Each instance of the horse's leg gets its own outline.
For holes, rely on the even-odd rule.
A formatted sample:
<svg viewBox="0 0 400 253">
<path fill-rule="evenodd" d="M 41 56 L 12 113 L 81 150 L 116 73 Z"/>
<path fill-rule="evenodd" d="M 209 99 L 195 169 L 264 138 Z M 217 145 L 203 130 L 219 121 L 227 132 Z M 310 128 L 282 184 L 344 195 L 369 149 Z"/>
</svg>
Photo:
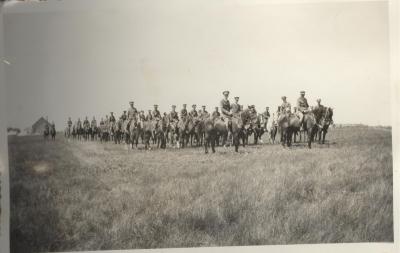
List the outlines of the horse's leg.
<svg viewBox="0 0 400 253">
<path fill-rule="evenodd" d="M 308 137 L 307 135 L 308 139 L 308 148 L 311 149 L 311 145 L 313 137 L 313 128 L 309 129 L 307 129 Z"/>
<path fill-rule="evenodd" d="M 323 135 L 322 138 L 322 144 L 325 144 L 325 139 L 327 132 L 325 129 L 322 134 Z"/>
</svg>

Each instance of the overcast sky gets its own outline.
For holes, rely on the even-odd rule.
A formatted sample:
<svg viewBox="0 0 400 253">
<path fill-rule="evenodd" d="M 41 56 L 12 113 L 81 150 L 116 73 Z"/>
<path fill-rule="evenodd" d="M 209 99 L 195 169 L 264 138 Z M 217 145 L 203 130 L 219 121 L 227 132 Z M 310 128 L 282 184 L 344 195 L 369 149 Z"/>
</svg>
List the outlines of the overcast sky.
<svg viewBox="0 0 400 253">
<path fill-rule="evenodd" d="M 151 109 L 153 104 L 159 104 L 162 111 L 170 111 L 170 104 L 177 104 L 180 111 L 182 103 L 204 105 L 211 109 L 220 103 L 222 90 L 230 90 L 232 96 L 240 96 L 242 105 L 254 104 L 260 113 L 269 105 L 274 111 L 281 102 L 280 97 L 285 94 L 294 105 L 300 90 L 305 90 L 310 104 L 315 104 L 316 98 L 322 98 L 322 104 L 334 107 L 334 119 L 336 123 L 360 123 L 372 125 L 390 125 L 389 43 L 388 30 L 387 2 L 320 3 L 296 4 L 263 4 L 261 0 L 254 4 L 230 1 L 151 1 L 109 1 L 111 8 L 94 7 L 77 11 L 52 11 L 18 12 L 18 4 L 9 5 L 4 20 L 6 58 L 11 64 L 6 66 L 8 125 L 24 128 L 31 125 L 41 116 L 48 116 L 59 128 L 64 128 L 67 117 L 103 116 L 113 110 L 118 115 L 129 107 L 128 100 L 134 100 L 137 109 Z"/>
</svg>

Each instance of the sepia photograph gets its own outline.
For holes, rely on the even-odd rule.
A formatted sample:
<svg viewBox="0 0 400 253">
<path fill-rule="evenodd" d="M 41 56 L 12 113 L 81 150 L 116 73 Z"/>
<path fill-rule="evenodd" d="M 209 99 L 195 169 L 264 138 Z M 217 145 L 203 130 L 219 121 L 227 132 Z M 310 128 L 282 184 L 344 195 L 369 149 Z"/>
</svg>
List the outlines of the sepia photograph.
<svg viewBox="0 0 400 253">
<path fill-rule="evenodd" d="M 63 1 L 6 1 L 3 5 L 3 17 L 5 102 L 9 173 L 10 203 L 10 253 L 242 246 L 359 243 L 394 243 L 392 108 L 390 72 L 389 6 L 387 1 L 307 1 L 302 3 L 253 0 L 245 1 L 147 0 L 91 2 L 78 9 L 71 8 Z"/>
</svg>

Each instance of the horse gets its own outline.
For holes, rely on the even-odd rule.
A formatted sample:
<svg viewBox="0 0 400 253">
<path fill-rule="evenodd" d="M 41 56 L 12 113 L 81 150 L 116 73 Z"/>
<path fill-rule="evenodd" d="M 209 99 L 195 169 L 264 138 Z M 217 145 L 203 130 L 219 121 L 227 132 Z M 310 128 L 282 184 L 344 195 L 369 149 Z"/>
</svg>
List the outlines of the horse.
<svg viewBox="0 0 400 253">
<path fill-rule="evenodd" d="M 75 140 L 77 137 L 77 132 L 76 127 L 77 126 L 73 125 L 71 135 L 72 135 L 72 139 Z"/>
<path fill-rule="evenodd" d="M 123 121 L 122 126 L 122 133 L 123 131 L 122 135 L 124 136 L 122 136 L 123 140 L 127 146 L 128 145 L 130 144 L 130 126 L 133 121 L 133 119 L 127 119 Z"/>
<path fill-rule="evenodd" d="M 55 140 L 56 132 L 55 125 L 51 125 L 50 130 L 51 139 L 54 141 Z"/>
<path fill-rule="evenodd" d="M 329 125 L 333 123 L 333 118 L 332 120 L 333 114 L 333 109 L 329 107 L 324 107 L 322 111 L 322 116 L 319 121 L 318 128 L 318 143 L 321 144 L 325 144 L 325 138 L 328 131 Z"/>
<path fill-rule="evenodd" d="M 90 128 L 90 137 L 91 141 L 93 141 L 97 139 L 98 133 L 98 127 L 94 125 L 93 124 Z"/>
<path fill-rule="evenodd" d="M 187 145 L 187 141 L 189 137 L 188 128 L 188 123 L 189 119 L 187 117 L 180 120 L 177 125 L 178 131 L 178 147 L 182 147 L 183 148 Z"/>
<path fill-rule="evenodd" d="M 246 140 L 246 144 L 248 144 L 248 137 L 253 134 L 254 140 L 254 145 L 257 145 L 259 139 L 261 142 L 261 138 L 265 131 L 261 124 L 261 121 L 260 116 L 257 116 L 257 118 L 250 121 L 250 125 L 249 123 L 246 127 L 245 125 L 245 130 L 247 130 Z"/>
<path fill-rule="evenodd" d="M 215 151 L 215 145 L 217 137 L 222 137 L 222 145 L 226 147 L 226 142 L 228 137 L 229 129 L 231 127 L 232 139 L 233 145 L 235 149 L 235 152 L 238 152 L 241 137 L 243 141 L 243 148 L 245 145 L 245 141 L 246 135 L 244 130 L 246 123 L 250 120 L 250 115 L 248 111 L 244 111 L 234 116 L 230 120 L 227 125 L 225 121 L 229 119 L 223 119 L 219 117 L 212 119 L 206 119 L 204 122 L 204 141 L 205 153 L 208 153 L 208 149 L 211 144 L 213 154 Z"/>
<path fill-rule="evenodd" d="M 123 121 L 124 120 L 120 119 L 117 121 L 112 123 L 112 128 L 114 140 L 115 145 L 116 144 L 120 144 L 122 140 L 123 134 Z"/>
<path fill-rule="evenodd" d="M 160 148 L 165 149 L 166 147 L 168 132 L 168 121 L 166 118 L 160 119 L 162 120 L 157 121 L 154 138 L 156 139 L 157 147 Z"/>
<path fill-rule="evenodd" d="M 81 125 L 77 125 L 76 128 L 76 135 L 78 140 L 82 140 L 81 139 L 83 133 L 83 129 Z"/>
<path fill-rule="evenodd" d="M 45 141 L 47 141 L 50 133 L 49 128 L 49 126 L 46 126 L 43 132 L 43 136 Z"/>
<path fill-rule="evenodd" d="M 143 121 L 142 124 L 142 130 L 144 141 L 145 149 L 151 149 L 150 139 L 153 138 L 154 140 L 154 131 L 156 130 L 157 122 L 156 120 L 150 120 L 146 121 Z"/>
<path fill-rule="evenodd" d="M 292 137 L 295 132 L 300 131 L 301 125 L 300 119 L 296 115 L 292 114 L 282 114 L 278 119 L 278 124 L 280 129 L 282 145 L 284 146 L 286 144 L 287 147 L 290 147 L 292 143 Z M 316 121 L 314 113 L 310 111 L 304 114 L 303 127 L 307 133 L 308 143 L 308 148 L 311 148 L 311 143 L 315 134 L 317 129 L 316 126 Z"/>
<path fill-rule="evenodd" d="M 204 141 L 204 137 L 205 119 L 207 118 L 202 118 L 204 119 L 196 119 L 194 133 L 195 131 L 195 137 L 197 146 L 202 146 Z"/>
<path fill-rule="evenodd" d="M 271 125 L 269 133 L 270 142 L 271 140 L 273 145 L 275 142 L 276 137 L 278 130 L 278 125 L 276 121 L 274 120 Z"/>
<path fill-rule="evenodd" d="M 88 141 L 89 139 L 91 129 L 89 124 L 84 124 L 83 131 L 82 129 L 83 135 L 83 137 L 85 141 Z"/>
<path fill-rule="evenodd" d="M 139 138 L 141 135 L 141 123 L 136 120 L 131 120 L 129 124 L 129 141 L 133 150 L 134 146 L 137 148 L 138 146 L 138 142 Z"/>
<path fill-rule="evenodd" d="M 64 132 L 64 135 L 66 139 L 70 139 L 71 135 L 71 126 L 67 126 Z"/>
<path fill-rule="evenodd" d="M 175 144 L 179 145 L 179 133 L 178 122 L 180 121 L 174 120 L 173 121 L 169 121 L 168 126 L 168 139 L 171 146 L 172 146 Z"/>
<path fill-rule="evenodd" d="M 101 124 L 99 127 L 99 132 L 98 130 L 100 141 L 103 142 L 107 142 L 109 138 L 109 134 L 107 125 L 105 124 Z"/>
</svg>

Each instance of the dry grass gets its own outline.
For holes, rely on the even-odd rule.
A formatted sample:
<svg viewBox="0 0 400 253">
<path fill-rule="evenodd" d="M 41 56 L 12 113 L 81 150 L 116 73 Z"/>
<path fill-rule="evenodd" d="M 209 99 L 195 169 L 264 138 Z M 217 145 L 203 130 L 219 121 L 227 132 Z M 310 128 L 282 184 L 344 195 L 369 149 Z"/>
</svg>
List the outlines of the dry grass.
<svg viewBox="0 0 400 253">
<path fill-rule="evenodd" d="M 11 173 L 11 245 L 14 252 L 177 247 L 310 243 L 363 242 L 393 242 L 392 158 L 390 130 L 364 127 L 336 128 L 328 134 L 329 144 L 309 150 L 303 147 L 295 147 L 290 150 L 284 149 L 279 145 L 263 145 L 247 147 L 236 154 L 230 149 L 217 148 L 217 154 L 205 155 L 201 149 L 137 151 L 125 150 L 123 145 L 67 142 L 61 139 L 53 143 L 43 143 L 40 137 L 16 137 L 9 140 Z"/>
</svg>

